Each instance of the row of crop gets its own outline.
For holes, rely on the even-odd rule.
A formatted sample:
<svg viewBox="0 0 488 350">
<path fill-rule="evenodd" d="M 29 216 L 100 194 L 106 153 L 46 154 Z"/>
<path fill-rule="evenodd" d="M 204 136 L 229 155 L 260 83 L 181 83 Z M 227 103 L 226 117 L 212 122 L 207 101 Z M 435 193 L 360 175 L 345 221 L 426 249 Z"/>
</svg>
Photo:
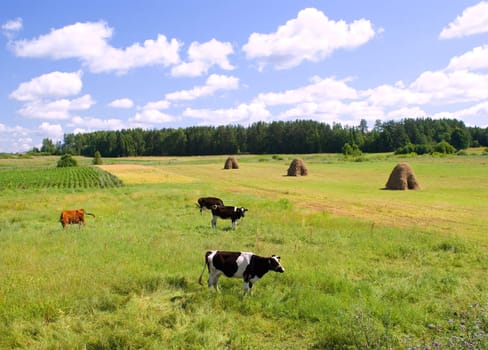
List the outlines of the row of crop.
<svg viewBox="0 0 488 350">
<path fill-rule="evenodd" d="M 30 169 L 4 169 L 0 170 L 0 189 L 17 189 L 40 188 L 68 188 L 72 189 L 93 188 L 104 188 L 117 187 L 122 185 L 122 181 L 113 175 L 98 168 L 89 166 L 89 167 L 50 168 Z"/>
</svg>

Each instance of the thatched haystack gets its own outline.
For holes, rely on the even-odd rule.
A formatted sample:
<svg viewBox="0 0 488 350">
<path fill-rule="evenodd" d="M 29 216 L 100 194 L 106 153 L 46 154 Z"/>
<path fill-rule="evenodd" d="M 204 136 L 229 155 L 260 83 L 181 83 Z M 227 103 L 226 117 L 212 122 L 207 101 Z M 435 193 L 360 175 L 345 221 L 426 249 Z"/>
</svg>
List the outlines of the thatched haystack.
<svg viewBox="0 0 488 350">
<path fill-rule="evenodd" d="M 304 176 L 308 175 L 308 170 L 303 160 L 299 158 L 295 158 L 291 163 L 288 169 L 287 174 L 289 176 Z"/>
<path fill-rule="evenodd" d="M 388 180 L 386 184 L 386 189 L 395 190 L 408 190 L 406 189 L 415 190 L 419 190 L 420 186 L 415 176 L 411 167 L 407 163 L 403 162 L 396 165 L 392 171 Z"/>
<path fill-rule="evenodd" d="M 225 169 L 239 169 L 239 165 L 235 157 L 228 157 L 225 163 L 224 168 Z"/>
</svg>

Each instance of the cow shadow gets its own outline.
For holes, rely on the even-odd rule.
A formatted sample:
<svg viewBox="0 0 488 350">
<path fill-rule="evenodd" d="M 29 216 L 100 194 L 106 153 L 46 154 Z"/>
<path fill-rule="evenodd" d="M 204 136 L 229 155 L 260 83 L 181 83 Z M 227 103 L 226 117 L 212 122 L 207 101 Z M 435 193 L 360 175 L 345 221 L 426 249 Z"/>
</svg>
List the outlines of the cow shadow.
<svg viewBox="0 0 488 350">
<path fill-rule="evenodd" d="M 208 234 L 209 232 L 213 233 L 224 232 L 230 232 L 235 231 L 231 226 L 229 227 L 218 227 L 215 229 L 210 226 L 211 225 L 205 225 L 201 224 L 195 227 L 199 233 Z"/>
</svg>

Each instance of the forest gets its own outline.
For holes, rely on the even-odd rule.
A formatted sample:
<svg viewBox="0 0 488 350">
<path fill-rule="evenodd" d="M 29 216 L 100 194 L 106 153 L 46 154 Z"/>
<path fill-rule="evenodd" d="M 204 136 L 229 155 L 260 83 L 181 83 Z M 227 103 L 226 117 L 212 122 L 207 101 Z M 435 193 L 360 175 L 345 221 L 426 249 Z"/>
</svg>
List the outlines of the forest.
<svg viewBox="0 0 488 350">
<path fill-rule="evenodd" d="M 409 118 L 399 121 L 385 121 L 377 120 L 373 128 L 368 127 L 366 120 L 361 120 L 358 126 L 344 126 L 339 123 L 330 124 L 309 120 L 257 122 L 247 127 L 239 125 L 213 126 L 193 126 L 185 128 L 172 128 L 147 130 L 140 128 L 72 134 L 64 134 L 64 140 L 54 144 L 52 140 L 47 138 L 43 140 L 41 149 L 33 148 L 33 153 L 82 155 L 92 157 L 98 150 L 103 157 L 149 156 L 180 156 L 238 154 L 242 153 L 267 154 L 345 153 L 345 150 L 357 150 L 361 152 L 380 152 L 415 153 L 420 154 L 437 152 L 444 153 L 451 153 L 471 147 L 488 146 L 488 128 L 468 127 L 461 121 L 454 119 Z"/>
</svg>

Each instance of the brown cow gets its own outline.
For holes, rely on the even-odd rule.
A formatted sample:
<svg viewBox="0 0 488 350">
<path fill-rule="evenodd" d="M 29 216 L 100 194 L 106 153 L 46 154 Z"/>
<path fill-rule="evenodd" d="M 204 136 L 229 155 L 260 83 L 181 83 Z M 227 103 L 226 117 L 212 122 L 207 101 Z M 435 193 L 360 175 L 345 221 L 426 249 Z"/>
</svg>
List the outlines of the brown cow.
<svg viewBox="0 0 488 350">
<path fill-rule="evenodd" d="M 80 229 L 82 224 L 85 225 L 85 217 L 84 219 L 85 214 L 88 215 L 95 217 L 96 216 L 92 213 L 85 212 L 85 210 L 81 208 L 80 209 L 72 210 L 63 210 L 60 216 L 60 221 L 64 229 L 66 225 L 73 224 L 79 224 Z"/>
</svg>

